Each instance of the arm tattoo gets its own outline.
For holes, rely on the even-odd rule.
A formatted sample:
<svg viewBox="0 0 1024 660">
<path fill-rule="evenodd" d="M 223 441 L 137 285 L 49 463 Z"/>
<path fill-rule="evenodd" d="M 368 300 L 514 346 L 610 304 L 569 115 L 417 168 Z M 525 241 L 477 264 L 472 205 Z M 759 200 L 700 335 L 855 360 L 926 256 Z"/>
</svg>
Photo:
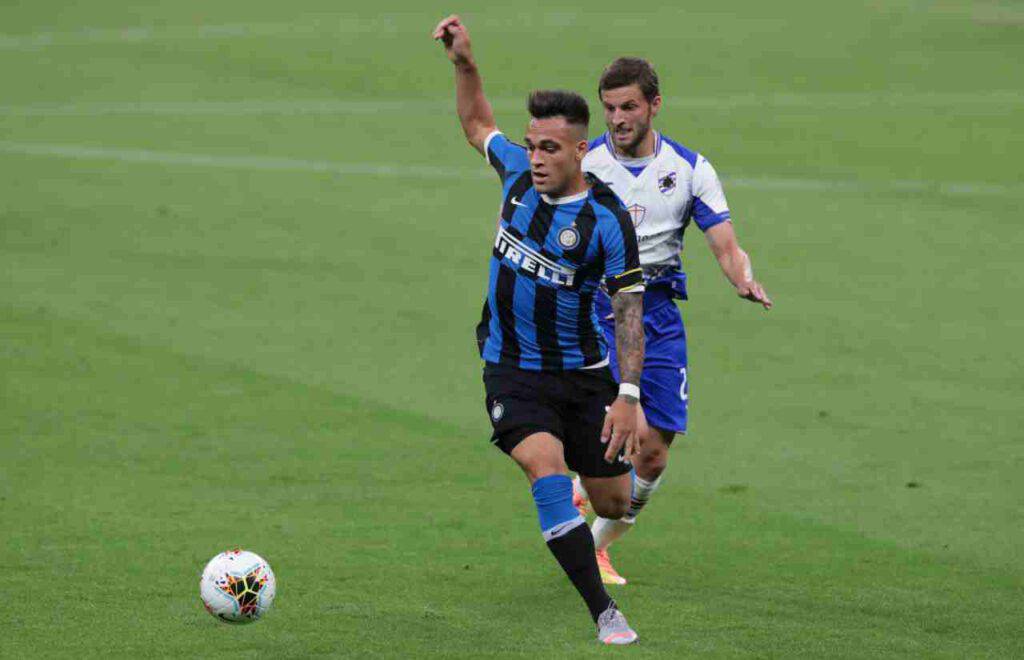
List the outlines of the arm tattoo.
<svg viewBox="0 0 1024 660">
<path fill-rule="evenodd" d="M 639 385 L 643 367 L 645 339 L 643 320 L 643 293 L 616 292 L 612 298 L 612 305 L 615 321 L 615 329 L 620 375 L 620 382 Z"/>
</svg>

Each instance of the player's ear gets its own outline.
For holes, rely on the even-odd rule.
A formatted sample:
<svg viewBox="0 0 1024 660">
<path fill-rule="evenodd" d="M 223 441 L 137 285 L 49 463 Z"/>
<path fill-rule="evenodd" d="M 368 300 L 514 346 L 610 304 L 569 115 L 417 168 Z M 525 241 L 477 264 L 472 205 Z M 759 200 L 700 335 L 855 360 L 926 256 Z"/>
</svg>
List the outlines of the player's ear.
<svg viewBox="0 0 1024 660">
<path fill-rule="evenodd" d="M 588 150 L 589 143 L 584 135 L 584 138 L 576 143 L 575 157 L 577 162 L 583 163 L 582 162 Z"/>
<path fill-rule="evenodd" d="M 652 118 L 657 115 L 660 110 L 662 102 L 662 98 L 660 94 L 658 94 L 650 101 L 651 111 L 651 116 Z"/>
</svg>

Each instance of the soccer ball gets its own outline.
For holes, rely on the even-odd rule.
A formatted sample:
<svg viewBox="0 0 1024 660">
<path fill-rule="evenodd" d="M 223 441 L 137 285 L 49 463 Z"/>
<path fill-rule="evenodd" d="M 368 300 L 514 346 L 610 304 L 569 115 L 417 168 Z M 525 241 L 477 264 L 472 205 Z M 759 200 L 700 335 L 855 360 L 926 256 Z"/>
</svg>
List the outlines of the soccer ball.
<svg viewBox="0 0 1024 660">
<path fill-rule="evenodd" d="M 272 604 L 276 593 L 276 579 L 268 563 L 255 553 L 239 549 L 221 552 L 209 561 L 203 571 L 200 583 L 200 594 L 206 609 L 209 613 L 224 622 L 238 624 L 251 623 L 262 617 Z"/>
</svg>

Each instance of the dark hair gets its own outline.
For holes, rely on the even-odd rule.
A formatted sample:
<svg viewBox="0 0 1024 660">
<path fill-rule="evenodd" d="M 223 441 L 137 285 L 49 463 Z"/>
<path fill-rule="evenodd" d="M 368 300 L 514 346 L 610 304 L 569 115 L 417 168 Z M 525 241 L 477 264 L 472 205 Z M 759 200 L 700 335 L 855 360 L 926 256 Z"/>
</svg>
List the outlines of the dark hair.
<svg viewBox="0 0 1024 660">
<path fill-rule="evenodd" d="M 528 102 L 528 111 L 533 118 L 540 119 L 561 116 L 569 123 L 588 127 L 590 115 L 588 105 L 585 99 L 575 92 L 564 90 L 536 90 L 530 94 Z"/>
<path fill-rule="evenodd" d="M 599 97 L 602 91 L 624 87 L 634 84 L 638 85 L 648 102 L 652 101 L 660 93 L 658 77 L 650 63 L 646 59 L 631 57 L 620 57 L 613 61 L 603 72 L 600 78 L 598 87 Z"/>
</svg>

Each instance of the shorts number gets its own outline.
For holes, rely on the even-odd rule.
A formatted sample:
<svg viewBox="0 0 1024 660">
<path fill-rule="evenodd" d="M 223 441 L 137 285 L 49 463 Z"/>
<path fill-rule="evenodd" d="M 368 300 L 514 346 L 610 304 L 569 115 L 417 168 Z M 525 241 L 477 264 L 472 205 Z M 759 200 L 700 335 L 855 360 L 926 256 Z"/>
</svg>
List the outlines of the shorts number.
<svg viewBox="0 0 1024 660">
<path fill-rule="evenodd" d="M 685 368 L 680 368 L 680 373 L 682 380 L 680 388 L 680 396 L 681 400 L 685 402 L 688 401 L 688 385 L 687 368 L 683 367 Z"/>
</svg>

